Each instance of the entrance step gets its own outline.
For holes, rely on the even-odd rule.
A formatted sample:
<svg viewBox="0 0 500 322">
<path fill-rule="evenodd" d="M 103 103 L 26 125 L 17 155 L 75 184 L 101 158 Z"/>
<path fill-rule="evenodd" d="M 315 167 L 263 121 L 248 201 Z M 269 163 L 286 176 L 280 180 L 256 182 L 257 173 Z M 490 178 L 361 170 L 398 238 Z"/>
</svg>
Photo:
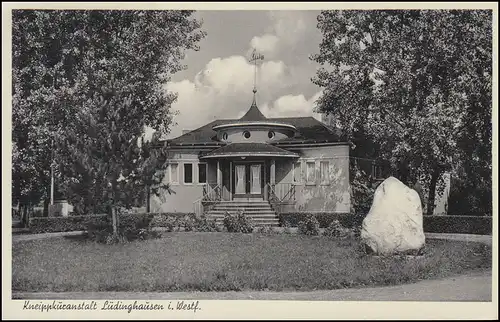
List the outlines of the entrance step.
<svg viewBox="0 0 500 322">
<path fill-rule="evenodd" d="M 279 226 L 279 221 L 275 211 L 271 207 L 267 201 L 239 201 L 224 201 L 214 205 L 207 213 L 209 217 L 215 219 L 218 224 L 222 224 L 224 217 L 228 212 L 233 215 L 238 213 L 238 211 L 243 211 L 245 215 L 249 216 L 257 227 L 264 226 Z"/>
</svg>

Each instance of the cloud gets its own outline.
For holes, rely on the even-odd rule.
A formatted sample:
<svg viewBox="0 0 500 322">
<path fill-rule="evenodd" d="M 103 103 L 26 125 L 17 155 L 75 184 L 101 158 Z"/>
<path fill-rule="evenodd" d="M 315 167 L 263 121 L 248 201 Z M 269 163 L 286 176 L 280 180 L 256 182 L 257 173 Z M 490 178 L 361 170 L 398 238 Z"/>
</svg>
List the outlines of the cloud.
<svg viewBox="0 0 500 322">
<path fill-rule="evenodd" d="M 254 47 L 265 56 L 265 60 L 257 65 L 257 104 L 262 112 L 269 117 L 284 117 L 313 116 L 320 120 L 319 114 L 313 112 L 314 103 L 321 93 L 316 93 L 317 87 L 309 81 L 315 73 L 316 66 L 307 58 L 318 47 L 320 35 L 316 27 L 315 21 L 317 13 L 306 11 L 272 11 L 265 13 L 270 24 L 258 35 L 250 35 L 248 44 L 242 43 L 238 49 L 231 49 L 231 52 L 249 50 L 241 55 L 225 56 L 219 52 L 215 54 L 221 57 L 206 56 L 207 62 L 195 75 L 183 80 L 171 82 L 165 85 L 166 90 L 178 93 L 178 99 L 171 108 L 179 112 L 173 119 L 177 125 L 172 126 L 168 139 L 181 135 L 183 130 L 193 130 L 216 119 L 229 119 L 241 117 L 250 107 L 252 100 L 252 90 L 254 83 L 254 66 L 248 60 Z"/>
<path fill-rule="evenodd" d="M 299 11 L 270 11 L 269 14 L 270 17 L 274 23 L 273 28 L 275 33 L 277 37 L 284 41 L 289 43 L 293 43 L 303 35 L 305 31 L 307 26 L 305 20 L 303 12 Z"/>
<path fill-rule="evenodd" d="M 316 102 L 321 95 L 321 91 L 308 98 L 307 100 L 303 94 L 295 95 L 285 95 L 280 97 L 270 104 L 267 103 L 262 105 L 261 110 L 264 115 L 271 118 L 278 117 L 301 117 L 312 116 L 321 121 L 321 114 L 314 112 Z"/>
<path fill-rule="evenodd" d="M 166 85 L 166 90 L 178 93 L 178 100 L 173 104 L 172 109 L 179 112 L 173 119 L 175 123 L 171 128 L 169 138 L 181 135 L 183 129 L 192 130 L 216 119 L 231 118 L 237 118 L 240 113 L 245 113 L 251 105 L 254 71 L 253 66 L 242 56 L 232 56 L 224 58 L 215 58 L 209 61 L 203 69 L 197 73 L 193 80 L 184 80 L 176 82 L 171 82 Z M 281 61 L 267 61 L 258 67 L 258 100 L 263 102 L 269 100 L 277 93 L 286 90 L 288 79 L 288 67 Z"/>
<path fill-rule="evenodd" d="M 306 20 L 302 12 L 296 11 L 269 11 L 268 15 L 272 23 L 269 29 L 269 32 L 262 35 L 253 37 L 250 43 L 250 47 L 254 48 L 258 51 L 273 57 L 283 50 L 293 48 L 293 45 L 299 42 L 301 38 L 303 38 L 307 28 Z"/>
<path fill-rule="evenodd" d="M 276 35 L 270 34 L 265 34 L 261 36 L 257 36 L 253 37 L 250 43 L 251 48 L 253 48 L 262 53 L 265 55 L 267 55 L 271 54 L 275 52 L 279 41 L 279 39 Z"/>
</svg>

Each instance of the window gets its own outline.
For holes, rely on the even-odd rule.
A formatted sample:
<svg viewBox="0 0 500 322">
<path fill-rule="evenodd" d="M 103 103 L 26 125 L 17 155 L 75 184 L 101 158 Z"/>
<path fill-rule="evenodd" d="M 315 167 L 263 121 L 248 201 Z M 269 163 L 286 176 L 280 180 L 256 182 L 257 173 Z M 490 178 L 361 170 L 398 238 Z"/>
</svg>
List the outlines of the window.
<svg viewBox="0 0 500 322">
<path fill-rule="evenodd" d="M 251 135 L 249 131 L 245 131 L 244 130 L 243 135 L 246 139 L 250 138 Z"/>
<path fill-rule="evenodd" d="M 268 138 L 270 139 L 274 138 L 275 134 L 274 131 L 269 131 L 268 134 Z"/>
<path fill-rule="evenodd" d="M 198 182 L 201 183 L 206 183 L 207 181 L 207 164 L 205 163 L 198 163 Z"/>
<path fill-rule="evenodd" d="M 329 182 L 329 161 L 320 161 L 320 176 L 321 184 L 328 184 Z"/>
<path fill-rule="evenodd" d="M 184 183 L 188 183 L 188 184 L 193 182 L 193 165 L 190 163 L 185 163 L 184 166 Z"/>
<path fill-rule="evenodd" d="M 225 131 L 222 135 L 222 139 L 225 140 L 229 139 L 228 138 L 228 135 Z"/>
<path fill-rule="evenodd" d="M 301 162 L 299 161 L 300 162 L 295 162 L 293 166 L 293 181 L 296 183 L 300 183 L 301 181 Z"/>
<path fill-rule="evenodd" d="M 173 183 L 177 183 L 179 182 L 178 177 L 178 164 L 176 163 L 171 163 L 169 167 L 170 169 L 170 182 Z"/>
<path fill-rule="evenodd" d="M 306 178 L 307 184 L 315 184 L 315 162 L 313 161 L 309 161 L 307 162 L 306 163 Z"/>
</svg>

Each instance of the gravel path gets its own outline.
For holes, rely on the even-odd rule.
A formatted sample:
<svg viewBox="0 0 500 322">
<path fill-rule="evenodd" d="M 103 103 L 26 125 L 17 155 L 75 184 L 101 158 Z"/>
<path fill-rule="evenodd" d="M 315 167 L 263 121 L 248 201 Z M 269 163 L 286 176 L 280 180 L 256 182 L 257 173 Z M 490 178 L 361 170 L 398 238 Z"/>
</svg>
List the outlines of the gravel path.
<svg viewBox="0 0 500 322">
<path fill-rule="evenodd" d="M 440 239 L 455 240 L 475 242 L 481 242 L 491 246 L 492 244 L 492 236 L 490 235 L 457 234 L 432 233 L 425 233 L 427 239 Z M 53 233 L 31 234 L 16 234 L 12 235 L 12 241 L 15 242 L 19 241 L 36 240 L 40 239 L 80 235 L 84 232 L 80 231 L 74 231 L 72 232 L 59 232 Z M 157 230 L 161 230 L 161 228 Z"/>
<path fill-rule="evenodd" d="M 200 300 L 297 300 L 320 301 L 454 301 L 487 302 L 492 301 L 492 279 L 491 272 L 477 272 L 468 275 L 436 280 L 426 280 L 415 283 L 395 286 L 370 288 L 332 290 L 304 292 L 281 292 L 259 291 L 227 292 L 180 292 L 158 293 L 124 292 L 90 292 L 46 293 L 13 293 L 13 299 L 40 299 L 95 300 L 107 299 L 134 300 L 144 300 L 148 299 L 161 300 L 181 300 L 185 299 Z"/>
</svg>

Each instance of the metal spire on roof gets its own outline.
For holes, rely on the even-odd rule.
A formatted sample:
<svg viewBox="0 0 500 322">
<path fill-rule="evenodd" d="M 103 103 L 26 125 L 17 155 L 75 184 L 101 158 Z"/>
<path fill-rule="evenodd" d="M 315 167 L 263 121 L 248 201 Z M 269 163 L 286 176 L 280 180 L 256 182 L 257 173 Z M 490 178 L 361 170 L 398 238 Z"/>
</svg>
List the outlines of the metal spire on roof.
<svg viewBox="0 0 500 322">
<path fill-rule="evenodd" d="M 254 49 L 252 53 L 251 57 L 249 61 L 250 62 L 254 64 L 254 86 L 252 91 L 253 93 L 253 99 L 252 106 L 255 105 L 256 107 L 256 97 L 257 89 L 256 85 L 257 81 L 256 77 L 257 69 L 257 61 L 261 61 L 264 60 L 264 55 L 261 54 L 256 52 L 256 49 Z"/>
</svg>

